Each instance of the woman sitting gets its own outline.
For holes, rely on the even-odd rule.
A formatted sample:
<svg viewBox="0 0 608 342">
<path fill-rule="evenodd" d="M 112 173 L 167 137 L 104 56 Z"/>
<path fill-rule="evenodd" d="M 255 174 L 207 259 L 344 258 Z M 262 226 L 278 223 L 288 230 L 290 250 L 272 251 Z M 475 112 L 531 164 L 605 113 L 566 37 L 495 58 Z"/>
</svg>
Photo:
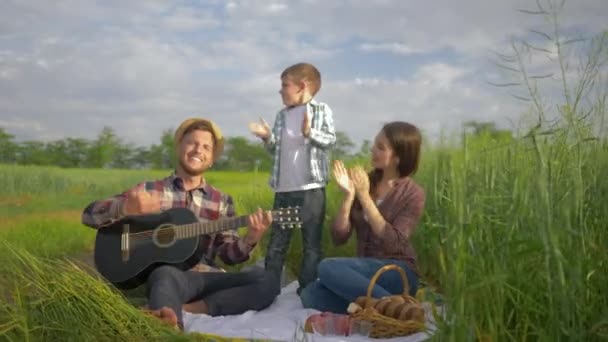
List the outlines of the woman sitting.
<svg viewBox="0 0 608 342">
<path fill-rule="evenodd" d="M 310 284 L 301 292 L 301 300 L 304 307 L 337 313 L 345 313 L 349 303 L 364 295 L 373 275 L 382 267 L 389 264 L 397 264 L 405 270 L 408 279 L 410 295 L 415 295 L 418 283 L 415 250 L 409 241 L 423 212 L 425 197 L 423 189 L 410 178 L 417 169 L 420 157 L 421 134 L 415 126 L 405 122 L 392 122 L 385 125 L 377 135 L 372 148 L 372 161 L 373 169 L 368 175 L 360 166 L 347 171 L 342 161 L 335 161 L 332 170 L 336 181 L 344 195 L 341 206 L 331 227 L 331 234 L 335 245 L 345 244 L 355 230 L 357 237 L 357 257 L 329 258 L 325 259 L 319 264 L 317 281 Z M 403 283 L 399 272 L 386 272 L 378 279 L 372 293 L 374 298 L 403 293 Z"/>
</svg>

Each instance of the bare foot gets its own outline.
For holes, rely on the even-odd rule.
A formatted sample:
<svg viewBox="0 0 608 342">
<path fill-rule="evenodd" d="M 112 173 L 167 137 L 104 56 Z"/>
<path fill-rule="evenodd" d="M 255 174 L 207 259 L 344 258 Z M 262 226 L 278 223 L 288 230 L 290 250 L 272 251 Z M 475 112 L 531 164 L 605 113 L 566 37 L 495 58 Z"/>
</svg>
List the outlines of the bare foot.
<svg viewBox="0 0 608 342">
<path fill-rule="evenodd" d="M 146 311 L 155 317 L 159 318 L 161 320 L 167 324 L 177 329 L 179 329 L 176 313 L 170 308 L 166 307 L 163 307 L 159 310 L 152 310 Z"/>
<path fill-rule="evenodd" d="M 190 303 L 183 304 L 182 308 L 185 311 L 196 314 L 207 314 L 208 312 L 208 308 L 206 303 L 202 300 L 198 300 Z"/>
</svg>

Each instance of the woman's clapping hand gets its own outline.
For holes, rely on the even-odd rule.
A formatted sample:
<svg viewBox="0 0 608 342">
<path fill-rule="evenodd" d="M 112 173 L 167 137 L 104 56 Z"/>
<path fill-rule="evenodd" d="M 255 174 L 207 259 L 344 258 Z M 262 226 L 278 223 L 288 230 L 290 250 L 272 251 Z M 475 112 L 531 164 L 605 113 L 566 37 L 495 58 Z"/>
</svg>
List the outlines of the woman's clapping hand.
<svg viewBox="0 0 608 342">
<path fill-rule="evenodd" d="M 356 166 L 349 170 L 349 176 L 352 183 L 354 187 L 357 197 L 360 197 L 365 194 L 368 194 L 370 189 L 369 178 L 368 174 L 365 171 L 361 166 Z"/>
<path fill-rule="evenodd" d="M 341 191 L 346 194 L 351 194 L 351 195 L 355 193 L 355 189 L 353 183 L 350 179 L 348 172 L 341 160 L 335 160 L 333 164 L 333 175 Z"/>
</svg>

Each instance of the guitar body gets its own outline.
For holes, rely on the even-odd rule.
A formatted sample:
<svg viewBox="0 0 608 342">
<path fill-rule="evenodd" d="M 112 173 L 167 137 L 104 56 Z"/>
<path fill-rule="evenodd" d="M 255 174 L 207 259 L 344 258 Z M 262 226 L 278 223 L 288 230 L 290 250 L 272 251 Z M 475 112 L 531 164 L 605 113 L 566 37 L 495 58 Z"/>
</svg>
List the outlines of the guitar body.
<svg viewBox="0 0 608 342">
<path fill-rule="evenodd" d="M 200 245 L 198 236 L 181 239 L 173 239 L 175 230 L 180 229 L 171 227 L 199 222 L 193 212 L 186 208 L 173 208 L 158 214 L 135 216 L 129 216 L 106 227 L 99 228 L 96 237 L 94 257 L 96 267 L 100 274 L 119 289 L 132 289 L 144 283 L 152 270 L 161 265 L 171 265 L 184 270 L 190 269 L 199 262 L 204 251 Z M 125 240 L 125 227 L 128 227 L 128 255 L 124 252 Z M 162 228 L 161 234 L 157 229 Z"/>
</svg>

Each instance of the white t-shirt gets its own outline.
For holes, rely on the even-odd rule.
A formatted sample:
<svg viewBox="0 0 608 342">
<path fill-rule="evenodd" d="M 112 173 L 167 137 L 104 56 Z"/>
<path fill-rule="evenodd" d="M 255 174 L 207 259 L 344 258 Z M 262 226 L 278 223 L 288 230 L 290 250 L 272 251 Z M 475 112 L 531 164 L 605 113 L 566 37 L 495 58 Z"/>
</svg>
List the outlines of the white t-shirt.
<svg viewBox="0 0 608 342">
<path fill-rule="evenodd" d="M 285 126 L 282 130 L 280 156 L 279 184 L 275 192 L 286 192 L 306 190 L 322 187 L 322 184 L 312 182 L 310 167 L 310 159 L 308 147 L 306 144 L 306 139 L 302 134 L 302 124 L 307 106 L 305 105 L 300 105 L 287 110 L 284 119 Z"/>
</svg>

